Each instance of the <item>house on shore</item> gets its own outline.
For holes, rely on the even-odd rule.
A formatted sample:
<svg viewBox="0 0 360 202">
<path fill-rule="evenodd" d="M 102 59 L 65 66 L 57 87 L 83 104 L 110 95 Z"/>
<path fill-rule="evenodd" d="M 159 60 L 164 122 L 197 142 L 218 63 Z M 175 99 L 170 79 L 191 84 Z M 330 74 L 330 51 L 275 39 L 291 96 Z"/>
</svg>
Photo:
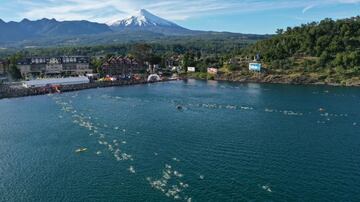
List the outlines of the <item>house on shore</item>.
<svg viewBox="0 0 360 202">
<path fill-rule="evenodd" d="M 165 65 L 167 69 L 173 72 L 179 72 L 183 69 L 181 67 L 181 63 L 182 57 L 179 55 L 174 55 L 170 57 L 165 60 Z"/>
<path fill-rule="evenodd" d="M 259 63 L 249 63 L 249 70 L 255 72 L 261 72 L 262 65 Z"/>
<path fill-rule="evenodd" d="M 213 67 L 209 67 L 208 69 L 207 67 L 207 72 L 208 74 L 212 74 L 216 75 L 218 72 L 218 68 Z"/>
<path fill-rule="evenodd" d="M 130 78 L 135 74 L 141 73 L 146 71 L 146 67 L 142 65 L 139 64 L 135 59 L 127 57 L 115 56 L 110 58 L 102 65 L 102 67 L 103 73 L 109 76 L 115 77 L 126 78 Z"/>
<path fill-rule="evenodd" d="M 60 76 L 58 75 L 67 76 L 81 76 L 94 72 L 90 68 L 90 58 L 83 56 L 64 56 L 62 57 L 37 57 L 27 58 L 17 63 L 17 65 L 23 77 L 34 76 Z"/>
<path fill-rule="evenodd" d="M 187 71 L 190 72 L 196 72 L 196 68 L 194 67 L 187 67 Z"/>
</svg>

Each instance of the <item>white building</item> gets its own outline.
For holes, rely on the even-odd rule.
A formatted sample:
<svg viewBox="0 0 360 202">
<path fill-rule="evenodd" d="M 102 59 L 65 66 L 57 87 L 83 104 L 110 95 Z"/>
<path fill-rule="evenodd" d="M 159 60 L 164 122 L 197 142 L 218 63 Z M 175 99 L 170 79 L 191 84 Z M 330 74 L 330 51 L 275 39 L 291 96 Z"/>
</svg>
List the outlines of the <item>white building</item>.
<svg viewBox="0 0 360 202">
<path fill-rule="evenodd" d="M 262 67 L 263 66 L 259 63 L 249 63 L 249 70 L 251 71 L 260 72 Z"/>
<path fill-rule="evenodd" d="M 194 67 L 188 67 L 187 70 L 189 72 L 195 72 L 196 70 L 196 68 Z"/>
<path fill-rule="evenodd" d="M 171 71 L 174 72 L 179 72 L 183 69 L 182 68 L 181 66 L 173 66 L 172 68 L 171 66 Z"/>
<path fill-rule="evenodd" d="M 26 58 L 19 62 L 17 65 L 21 73 L 24 77 L 29 76 L 52 75 L 60 75 L 62 74 L 67 75 L 78 76 L 82 76 L 88 73 L 92 73 L 93 72 L 90 66 L 90 58 L 83 56 L 65 56 L 61 57 L 42 57 Z"/>
<path fill-rule="evenodd" d="M 207 68 L 207 73 L 212 74 L 217 74 L 218 73 L 218 69 L 213 67 L 209 67 L 211 68 Z"/>
<path fill-rule="evenodd" d="M 62 85 L 62 86 L 66 85 L 85 84 L 90 82 L 89 78 L 84 76 L 80 76 L 82 77 L 76 77 L 60 78 L 42 79 L 26 81 L 23 84 L 23 86 L 27 88 L 36 87 L 41 87 L 58 85 Z"/>
<path fill-rule="evenodd" d="M 48 75 L 49 74 L 60 74 L 62 71 L 63 70 L 62 65 L 58 58 L 50 58 L 49 62 L 45 65 L 45 69 Z"/>
</svg>

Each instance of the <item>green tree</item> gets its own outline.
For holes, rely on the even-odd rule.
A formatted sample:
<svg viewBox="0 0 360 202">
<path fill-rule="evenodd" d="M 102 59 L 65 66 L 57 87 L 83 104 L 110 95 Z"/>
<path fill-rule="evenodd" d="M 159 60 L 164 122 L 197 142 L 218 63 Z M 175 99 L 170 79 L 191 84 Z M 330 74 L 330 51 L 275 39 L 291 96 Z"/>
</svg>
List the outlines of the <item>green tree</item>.
<svg viewBox="0 0 360 202">
<path fill-rule="evenodd" d="M 92 58 L 90 64 L 91 68 L 93 69 L 94 73 L 98 73 L 102 75 L 102 66 L 104 61 L 102 59 Z"/>
<path fill-rule="evenodd" d="M 149 60 L 150 64 L 155 65 L 156 64 L 160 64 L 162 60 L 162 57 L 161 57 L 157 55 L 151 55 L 150 57 L 149 55 Z"/>
<path fill-rule="evenodd" d="M 138 60 L 141 63 L 145 63 L 143 62 L 149 61 L 149 60 L 152 55 L 153 51 L 151 46 L 147 44 L 135 44 L 131 49 L 130 54 L 134 56 L 134 58 Z"/>
<path fill-rule="evenodd" d="M 8 73 L 12 79 L 18 80 L 22 78 L 21 72 L 20 71 L 17 67 L 17 66 L 13 64 L 12 63 L 9 67 Z"/>
</svg>

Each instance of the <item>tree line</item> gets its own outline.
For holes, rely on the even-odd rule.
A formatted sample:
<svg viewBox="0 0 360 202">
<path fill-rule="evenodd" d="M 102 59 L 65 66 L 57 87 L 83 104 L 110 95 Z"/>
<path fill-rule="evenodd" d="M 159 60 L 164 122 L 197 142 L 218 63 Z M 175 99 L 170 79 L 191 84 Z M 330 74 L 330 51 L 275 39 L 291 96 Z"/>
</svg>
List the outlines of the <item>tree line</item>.
<svg viewBox="0 0 360 202">
<path fill-rule="evenodd" d="M 253 55 L 259 53 L 263 62 L 267 63 L 270 69 L 289 69 L 300 66 L 311 71 L 320 71 L 326 69 L 338 69 L 360 71 L 360 16 L 345 19 L 335 20 L 327 18 L 319 22 L 314 22 L 291 28 L 290 27 L 285 30 L 279 29 L 276 36 L 269 39 L 260 41 L 252 46 L 246 48 L 242 51 L 242 55 Z"/>
</svg>

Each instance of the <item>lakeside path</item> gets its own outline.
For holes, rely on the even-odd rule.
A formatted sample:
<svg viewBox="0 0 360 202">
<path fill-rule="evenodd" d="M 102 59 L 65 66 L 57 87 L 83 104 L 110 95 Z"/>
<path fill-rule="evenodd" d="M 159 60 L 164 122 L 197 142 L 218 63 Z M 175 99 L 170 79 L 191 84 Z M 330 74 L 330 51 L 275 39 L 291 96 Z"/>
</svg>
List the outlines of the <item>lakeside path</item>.
<svg viewBox="0 0 360 202">
<path fill-rule="evenodd" d="M 157 81 L 152 81 L 150 82 L 142 80 L 140 81 L 124 81 L 102 82 L 98 82 L 83 84 L 69 85 L 61 86 L 61 92 L 67 92 L 76 91 L 94 88 L 102 88 L 118 86 L 139 85 L 144 84 L 160 82 L 164 82 L 171 81 L 166 79 L 165 80 Z M 47 89 L 43 87 L 33 88 L 18 88 L 12 87 L 8 85 L 4 85 L 0 86 L 0 99 L 10 98 L 23 97 L 30 96 L 45 95 L 51 93 Z"/>
</svg>

